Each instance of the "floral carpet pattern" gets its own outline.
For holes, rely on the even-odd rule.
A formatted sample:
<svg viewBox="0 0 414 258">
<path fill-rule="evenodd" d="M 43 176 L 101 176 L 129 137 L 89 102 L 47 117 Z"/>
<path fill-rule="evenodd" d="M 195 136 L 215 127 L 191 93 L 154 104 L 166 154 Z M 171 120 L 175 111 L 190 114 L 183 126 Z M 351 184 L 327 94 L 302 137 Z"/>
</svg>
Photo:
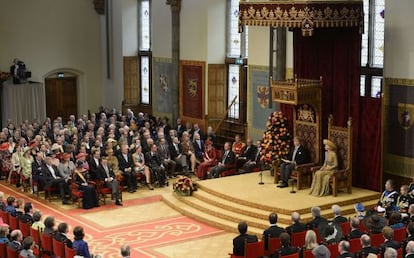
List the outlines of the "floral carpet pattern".
<svg viewBox="0 0 414 258">
<path fill-rule="evenodd" d="M 85 240 L 88 242 L 91 253 L 104 255 L 102 257 L 119 257 L 119 250 L 121 245 L 126 244 L 131 246 L 131 257 L 171 257 L 166 254 L 157 253 L 156 248 L 164 247 L 176 243 L 180 243 L 190 241 L 223 233 L 223 230 L 215 228 L 181 215 L 175 212 L 171 212 L 157 208 L 157 203 L 162 201 L 159 195 L 134 199 L 124 201 L 124 206 L 119 207 L 109 203 L 100 207 L 89 210 L 80 209 L 74 204 L 67 208 L 67 206 L 61 207 L 55 202 L 51 203 L 43 199 L 42 196 L 38 198 L 34 195 L 20 192 L 14 187 L 1 182 L 0 185 L 0 191 L 4 192 L 6 197 L 11 194 L 18 199 L 22 199 L 26 202 L 33 202 L 35 209 L 41 210 L 44 217 L 50 215 L 54 216 L 58 222 L 64 221 L 71 225 L 71 230 L 75 225 L 80 225 L 84 227 L 86 233 Z M 143 221 L 134 220 L 141 215 L 146 215 L 145 218 L 154 218 Z M 161 212 L 169 214 L 156 214 Z"/>
</svg>

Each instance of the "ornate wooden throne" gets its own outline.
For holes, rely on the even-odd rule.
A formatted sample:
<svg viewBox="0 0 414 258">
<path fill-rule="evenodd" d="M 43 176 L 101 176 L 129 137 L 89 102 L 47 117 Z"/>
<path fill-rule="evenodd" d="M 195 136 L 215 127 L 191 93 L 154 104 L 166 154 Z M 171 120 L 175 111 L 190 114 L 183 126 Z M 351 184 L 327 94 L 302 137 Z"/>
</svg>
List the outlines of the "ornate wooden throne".
<svg viewBox="0 0 414 258">
<path fill-rule="evenodd" d="M 275 81 L 271 78 L 272 96 L 272 100 L 276 102 L 293 105 L 295 106 L 295 111 L 293 114 L 293 133 L 301 139 L 302 143 L 310 153 L 311 162 L 306 164 L 298 165 L 292 172 L 291 178 L 296 180 L 298 190 L 311 186 L 312 175 L 311 168 L 318 164 L 320 160 L 321 144 L 321 101 L 322 79 L 318 80 L 298 79 L 295 75 L 295 79 Z M 278 162 L 276 160 L 274 168 L 275 183 L 277 183 L 280 175 Z"/>
<path fill-rule="evenodd" d="M 334 116 L 330 115 L 328 121 L 328 139 L 335 143 L 337 147 L 338 168 L 333 175 L 331 179 L 332 192 L 333 196 L 337 196 L 338 190 L 345 187 L 350 195 L 352 192 L 352 118 L 348 119 L 346 127 L 333 126 L 333 117 Z"/>
</svg>

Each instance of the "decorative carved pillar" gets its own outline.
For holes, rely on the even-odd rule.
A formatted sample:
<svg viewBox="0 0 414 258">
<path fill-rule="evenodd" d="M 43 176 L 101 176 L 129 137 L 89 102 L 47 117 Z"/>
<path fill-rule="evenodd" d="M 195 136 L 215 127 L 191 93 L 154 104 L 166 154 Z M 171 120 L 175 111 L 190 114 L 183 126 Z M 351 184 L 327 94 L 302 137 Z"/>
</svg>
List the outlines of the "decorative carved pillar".
<svg viewBox="0 0 414 258">
<path fill-rule="evenodd" d="M 172 101 L 173 105 L 172 114 L 173 124 L 179 116 L 179 92 L 180 88 L 179 81 L 179 73 L 180 51 L 180 18 L 181 4 L 181 0 L 167 0 L 166 5 L 170 5 L 172 17 L 172 55 L 173 77 L 171 81 L 173 86 L 172 89 Z"/>
</svg>

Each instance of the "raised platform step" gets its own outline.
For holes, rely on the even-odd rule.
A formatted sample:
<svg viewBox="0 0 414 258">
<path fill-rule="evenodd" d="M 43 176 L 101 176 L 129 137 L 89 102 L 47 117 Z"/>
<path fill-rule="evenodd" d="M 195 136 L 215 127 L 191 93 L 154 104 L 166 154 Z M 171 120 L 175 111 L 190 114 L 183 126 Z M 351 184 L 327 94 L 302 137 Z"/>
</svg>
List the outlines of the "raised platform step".
<svg viewBox="0 0 414 258">
<path fill-rule="evenodd" d="M 264 185 L 258 185 L 258 174 L 254 173 L 197 182 L 199 187 L 197 192 L 193 192 L 193 196 L 187 197 L 179 196 L 175 194 L 163 196 L 163 200 L 169 205 L 183 214 L 206 223 L 223 229 L 227 231 L 237 233 L 237 223 L 243 220 L 247 222 L 249 226 L 249 232 L 260 237 L 264 229 L 268 227 L 268 217 L 269 213 L 274 212 L 278 214 L 278 225 L 282 227 L 288 226 L 291 222 L 290 216 L 293 211 L 298 211 L 301 215 L 302 222 L 307 222 L 313 219 L 310 212 L 312 206 L 317 206 L 321 207 L 323 216 L 329 219 L 333 218 L 331 207 L 334 203 L 340 205 L 342 209 L 342 216 L 351 217 L 355 215 L 354 204 L 361 201 L 367 209 L 376 205 L 379 197 L 379 193 L 364 189 L 356 188 L 353 189 L 353 194 L 342 193 L 337 197 L 328 196 L 324 197 L 315 197 L 308 195 L 309 189 L 299 191 L 295 194 L 289 194 L 290 189 L 284 189 L 276 188 L 272 177 L 264 171 L 263 176 Z"/>
<path fill-rule="evenodd" d="M 168 205 L 182 214 L 215 227 L 220 228 L 228 232 L 231 232 L 236 234 L 238 233 L 237 228 L 237 223 L 208 214 L 201 211 L 181 201 L 183 197 L 179 197 L 174 193 L 166 194 L 162 195 L 162 200 Z M 260 238 L 264 230 L 261 228 L 256 228 L 250 225 L 248 229 L 249 234 L 255 234 Z"/>
</svg>

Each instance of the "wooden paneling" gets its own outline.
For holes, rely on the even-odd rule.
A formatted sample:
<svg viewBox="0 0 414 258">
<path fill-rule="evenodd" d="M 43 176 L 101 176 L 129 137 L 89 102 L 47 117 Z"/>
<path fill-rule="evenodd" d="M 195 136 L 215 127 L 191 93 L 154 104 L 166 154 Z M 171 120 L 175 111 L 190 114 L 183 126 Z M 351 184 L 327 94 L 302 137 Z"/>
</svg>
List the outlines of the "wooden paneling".
<svg viewBox="0 0 414 258">
<path fill-rule="evenodd" d="M 77 115 L 77 77 L 66 77 L 64 78 L 48 78 L 45 80 L 46 108 L 46 115 L 54 120 L 57 116 L 61 116 L 65 122 L 71 114 Z"/>
<path fill-rule="evenodd" d="M 139 102 L 140 91 L 139 90 L 139 66 L 138 57 L 136 56 L 125 56 L 124 59 L 124 104 L 138 104 Z"/>
<path fill-rule="evenodd" d="M 226 74 L 226 68 L 225 64 L 209 64 L 208 67 L 208 118 L 207 124 L 215 128 L 221 119 L 225 116 L 226 108 L 227 97 Z"/>
</svg>

